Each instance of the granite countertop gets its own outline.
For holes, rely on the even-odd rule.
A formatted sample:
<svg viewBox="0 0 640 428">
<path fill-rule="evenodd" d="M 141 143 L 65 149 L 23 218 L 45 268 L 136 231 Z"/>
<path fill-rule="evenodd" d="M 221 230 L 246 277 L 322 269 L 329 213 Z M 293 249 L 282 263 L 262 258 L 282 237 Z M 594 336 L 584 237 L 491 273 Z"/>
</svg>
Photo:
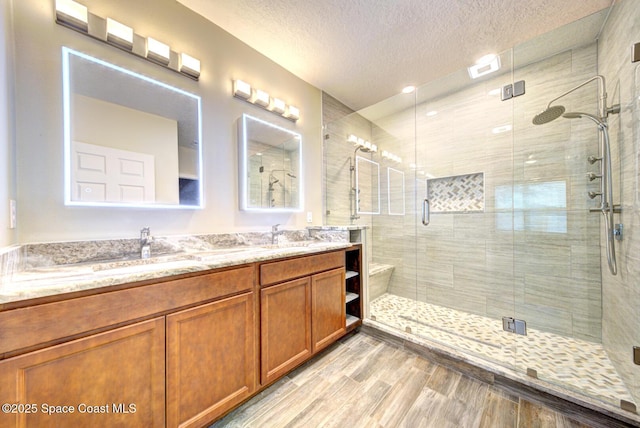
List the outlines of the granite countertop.
<svg viewBox="0 0 640 428">
<path fill-rule="evenodd" d="M 33 268 L 13 274 L 9 280 L 0 284 L 0 305 L 21 301 L 62 294 L 159 278 L 281 258 L 348 248 L 351 244 L 347 242 L 332 242 L 302 241 L 276 245 L 241 246 L 180 253 L 143 259 L 120 260 L 95 263 L 83 263 Z"/>
</svg>

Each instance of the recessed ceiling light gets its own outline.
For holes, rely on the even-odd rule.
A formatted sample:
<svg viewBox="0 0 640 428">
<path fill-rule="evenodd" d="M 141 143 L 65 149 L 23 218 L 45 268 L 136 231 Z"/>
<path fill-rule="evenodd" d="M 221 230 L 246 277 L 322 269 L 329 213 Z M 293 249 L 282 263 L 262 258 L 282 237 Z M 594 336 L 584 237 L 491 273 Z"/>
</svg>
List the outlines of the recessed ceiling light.
<svg viewBox="0 0 640 428">
<path fill-rule="evenodd" d="M 407 86 L 402 89 L 402 93 L 404 93 L 406 94 L 414 92 L 416 88 L 415 87 L 410 85 L 411 86 Z"/>
<path fill-rule="evenodd" d="M 438 114 L 438 112 L 436 111 L 430 111 L 425 114 L 427 115 L 425 116 L 432 117 Z"/>
</svg>

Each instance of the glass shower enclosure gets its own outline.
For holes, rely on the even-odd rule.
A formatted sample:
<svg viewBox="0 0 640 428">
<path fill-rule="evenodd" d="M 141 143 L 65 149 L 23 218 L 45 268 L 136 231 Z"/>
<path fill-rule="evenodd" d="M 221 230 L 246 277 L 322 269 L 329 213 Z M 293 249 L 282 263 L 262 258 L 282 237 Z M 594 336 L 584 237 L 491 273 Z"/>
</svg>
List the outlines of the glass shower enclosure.
<svg viewBox="0 0 640 428">
<path fill-rule="evenodd" d="M 472 79 L 467 68 L 418 88 L 414 93 L 398 95 L 324 126 L 325 225 L 367 225 L 368 290 L 366 311 L 369 324 L 414 335 L 427 343 L 476 360 L 484 366 L 492 366 L 541 380 L 578 396 L 585 396 L 611 407 L 628 409 L 640 403 L 637 376 L 623 376 L 603 338 L 603 275 L 610 275 L 603 252 L 605 239 L 596 208 L 600 186 L 599 170 L 601 151 L 598 128 L 591 120 L 562 118 L 537 126 L 531 120 L 555 98 L 598 74 L 598 36 L 608 15 L 606 10 L 498 54 L 500 70 Z M 598 112 L 598 85 L 586 85 L 561 99 L 567 112 Z"/>
</svg>

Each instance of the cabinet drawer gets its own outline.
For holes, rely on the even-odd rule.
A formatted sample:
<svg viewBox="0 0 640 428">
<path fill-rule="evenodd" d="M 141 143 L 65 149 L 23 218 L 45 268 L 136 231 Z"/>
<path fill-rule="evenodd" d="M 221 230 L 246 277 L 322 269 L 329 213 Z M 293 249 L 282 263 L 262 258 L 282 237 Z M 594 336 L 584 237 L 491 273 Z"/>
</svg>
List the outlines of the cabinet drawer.
<svg viewBox="0 0 640 428">
<path fill-rule="evenodd" d="M 345 259 L 345 255 L 344 251 L 335 251 L 337 252 L 324 253 L 297 258 L 262 264 L 260 267 L 260 284 L 264 286 L 286 281 L 293 279 L 311 275 L 315 273 L 341 267 L 344 267 Z"/>
<path fill-rule="evenodd" d="M 176 309 L 219 298 L 244 291 L 253 290 L 254 265 L 244 267 L 191 277 L 173 280 L 100 294 L 0 312 L 0 358 L 51 343 L 59 343 L 65 338 L 151 316 L 169 312 Z"/>
</svg>

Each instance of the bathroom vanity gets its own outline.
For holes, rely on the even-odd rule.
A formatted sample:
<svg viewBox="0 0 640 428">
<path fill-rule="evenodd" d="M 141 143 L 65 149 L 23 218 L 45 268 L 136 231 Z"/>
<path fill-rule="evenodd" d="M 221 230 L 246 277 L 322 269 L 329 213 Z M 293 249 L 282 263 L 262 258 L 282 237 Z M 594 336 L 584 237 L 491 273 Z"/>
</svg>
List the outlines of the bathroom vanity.
<svg viewBox="0 0 640 428">
<path fill-rule="evenodd" d="M 163 276 L 126 282 L 122 277 L 118 284 L 0 304 L 0 402 L 9 404 L 0 415 L 0 426 L 88 426 L 115 425 L 148 427 L 205 426 L 335 341 L 345 333 L 345 251 L 349 243 L 307 248 L 294 254 L 280 251 L 262 251 L 260 256 L 239 257 L 221 267 L 212 268 L 214 256 L 208 255 L 198 262 L 202 269 L 186 269 L 182 264 L 178 274 L 168 270 Z"/>
</svg>

